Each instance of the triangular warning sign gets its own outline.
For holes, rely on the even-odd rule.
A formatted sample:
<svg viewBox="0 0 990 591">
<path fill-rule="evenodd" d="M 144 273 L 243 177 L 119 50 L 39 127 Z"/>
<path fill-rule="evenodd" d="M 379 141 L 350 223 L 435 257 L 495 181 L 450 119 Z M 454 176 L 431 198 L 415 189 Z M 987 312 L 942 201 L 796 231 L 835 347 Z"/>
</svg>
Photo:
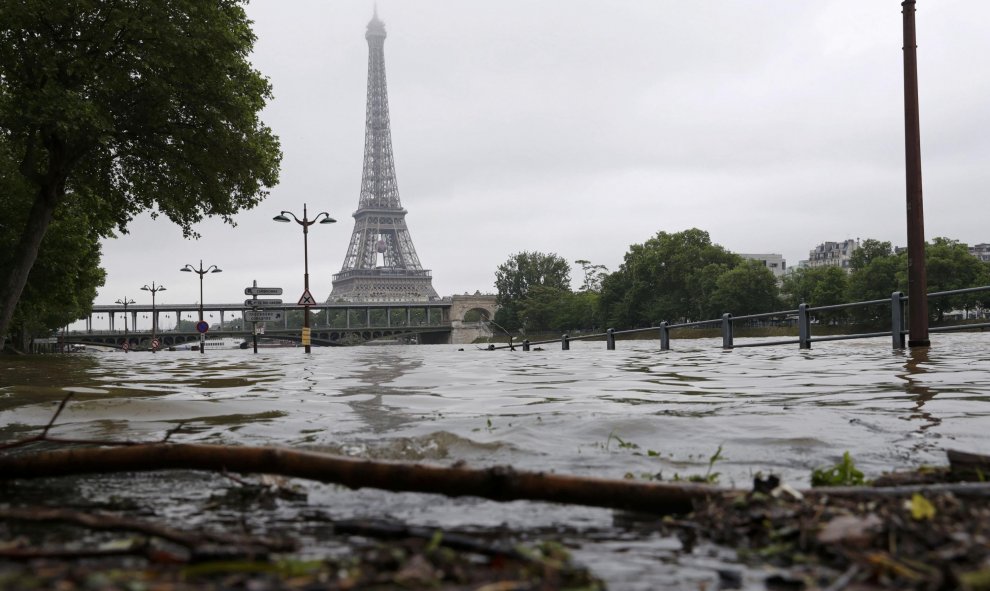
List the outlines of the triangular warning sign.
<svg viewBox="0 0 990 591">
<path fill-rule="evenodd" d="M 316 302 L 312 295 L 308 289 L 306 289 L 298 301 L 297 305 L 301 305 L 306 306 L 316 305 Z"/>
</svg>

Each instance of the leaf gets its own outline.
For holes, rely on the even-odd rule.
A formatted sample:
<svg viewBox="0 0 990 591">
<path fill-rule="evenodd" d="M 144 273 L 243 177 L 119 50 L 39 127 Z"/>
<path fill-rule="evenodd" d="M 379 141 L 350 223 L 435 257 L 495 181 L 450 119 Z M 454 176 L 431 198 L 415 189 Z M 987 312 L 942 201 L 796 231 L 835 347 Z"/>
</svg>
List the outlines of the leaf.
<svg viewBox="0 0 990 591">
<path fill-rule="evenodd" d="M 917 521 L 933 519 L 936 513 L 935 507 L 924 496 L 919 493 L 915 493 L 910 502 L 910 510 L 913 519 Z"/>
</svg>

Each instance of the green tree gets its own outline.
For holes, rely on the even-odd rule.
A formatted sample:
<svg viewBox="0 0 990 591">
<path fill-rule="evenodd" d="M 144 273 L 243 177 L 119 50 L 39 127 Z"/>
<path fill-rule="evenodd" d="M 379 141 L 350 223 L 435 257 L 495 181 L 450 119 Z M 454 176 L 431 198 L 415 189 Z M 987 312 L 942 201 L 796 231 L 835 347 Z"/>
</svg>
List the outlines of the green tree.
<svg viewBox="0 0 990 591">
<path fill-rule="evenodd" d="M 507 261 L 498 267 L 495 274 L 495 285 L 497 290 L 496 301 L 500 308 L 496 313 L 495 322 L 506 330 L 510 331 L 531 327 L 524 325 L 525 305 L 531 289 L 538 287 L 550 288 L 562 292 L 570 292 L 570 266 L 565 259 L 553 253 L 528 252 L 524 251 L 511 256 Z M 530 314 L 534 319 L 538 317 L 531 309 Z M 541 292 L 541 297 L 545 297 L 546 292 Z"/>
<path fill-rule="evenodd" d="M 854 270 L 849 277 L 847 289 L 847 300 L 851 302 L 856 301 L 888 300 L 893 292 L 906 289 L 899 284 L 899 275 L 906 266 L 906 255 L 892 255 L 875 258 L 863 267 Z M 889 322 L 890 309 L 884 305 L 857 308 L 850 311 L 853 317 L 858 321 L 884 325 Z"/>
<path fill-rule="evenodd" d="M 559 330 L 564 303 L 571 292 L 555 287 L 539 285 L 535 285 L 530 287 L 526 298 L 521 301 L 519 309 L 520 320 L 527 331 L 540 332 L 552 330 Z"/>
<path fill-rule="evenodd" d="M 805 303 L 812 307 L 824 306 L 843 303 L 847 288 L 848 277 L 845 271 L 837 266 L 801 268 L 790 274 L 785 276 L 781 290 L 788 308 L 796 308 L 800 303 Z M 838 320 L 846 315 L 841 311 L 815 312 L 816 317 L 824 321 Z"/>
<path fill-rule="evenodd" d="M 849 266 L 854 271 L 865 268 L 871 261 L 882 258 L 893 256 L 894 253 L 891 242 L 880 241 L 873 239 L 866 239 L 861 242 L 858 248 L 854 249 L 849 258 Z"/>
<path fill-rule="evenodd" d="M 11 322 L 11 330 L 18 348 L 26 351 L 32 336 L 45 335 L 86 315 L 91 309 L 97 288 L 104 283 L 105 273 L 99 266 L 101 248 L 98 234 L 93 231 L 89 212 L 70 202 L 61 204 L 57 215 L 39 248 L 38 265 L 29 277 L 24 289 L 24 296 L 15 308 Z M 0 217 L 0 275 L 9 271 L 13 263 L 13 253 L 17 238 L 16 228 L 22 227 L 29 213 L 30 195 L 31 188 L 19 173 L 9 156 L 8 146 L 0 140 L 0 209 L 3 213 Z"/>
<path fill-rule="evenodd" d="M 898 273 L 902 267 L 906 267 L 906 256 L 895 254 L 890 242 L 883 242 L 871 239 L 862 241 L 861 246 L 852 253 L 850 260 L 851 273 L 848 278 L 846 300 L 851 301 L 888 300 L 893 292 L 899 290 Z M 884 305 L 852 308 L 850 314 L 854 320 L 881 326 L 889 323 L 890 308 Z"/>
<path fill-rule="evenodd" d="M 937 237 L 925 244 L 927 292 L 947 291 L 987 285 L 990 281 L 990 273 L 987 265 L 969 253 L 967 245 L 955 240 L 943 237 Z M 966 309 L 985 305 L 986 293 L 975 293 L 950 297 L 928 298 L 929 314 L 937 321 L 942 321 L 946 312 L 955 309 Z M 906 263 L 898 272 L 898 281 L 903 291 L 907 292 L 907 268 Z"/>
<path fill-rule="evenodd" d="M 594 291 L 585 290 L 575 293 L 566 293 L 562 295 L 554 321 L 554 328 L 561 331 L 592 330 L 600 328 L 602 324 L 600 316 L 600 294 Z"/>
<path fill-rule="evenodd" d="M 89 211 L 92 230 L 103 237 L 126 231 L 127 223 L 142 210 L 165 216 L 180 226 L 185 236 L 196 236 L 192 226 L 207 216 L 218 216 L 231 224 L 234 213 L 257 204 L 276 181 L 280 154 L 277 138 L 257 117 L 270 95 L 270 85 L 247 61 L 255 39 L 240 1 L 150 0 L 139 3 L 104 0 L 22 0 L 0 3 L 0 139 L 30 189 L 29 213 L 22 227 L 11 229 L 17 238 L 11 258 L 0 279 L 0 349 L 52 221 L 75 211 Z M 74 207 L 59 208 L 69 200 Z"/>
<path fill-rule="evenodd" d="M 579 259 L 574 263 L 581 265 L 584 278 L 580 291 L 589 291 L 598 292 L 601 290 L 602 282 L 608 274 L 607 266 L 598 264 L 593 265 L 589 260 Z"/>
<path fill-rule="evenodd" d="M 662 231 L 642 244 L 631 245 L 619 270 L 607 276 L 603 282 L 601 298 L 603 316 L 610 325 L 625 328 L 651 325 L 662 320 L 675 321 L 682 319 L 704 319 L 709 307 L 709 299 L 716 289 L 715 283 L 720 275 L 741 263 L 742 258 L 711 242 L 707 232 L 695 228 L 672 234 Z"/>
<path fill-rule="evenodd" d="M 744 315 L 770 312 L 778 309 L 779 301 L 777 282 L 773 272 L 760 262 L 751 260 L 725 272 L 718 277 L 715 283 L 715 290 L 710 299 L 710 309 L 714 312 L 711 317 L 717 317 L 720 313 L 729 312 L 735 315 Z"/>
</svg>

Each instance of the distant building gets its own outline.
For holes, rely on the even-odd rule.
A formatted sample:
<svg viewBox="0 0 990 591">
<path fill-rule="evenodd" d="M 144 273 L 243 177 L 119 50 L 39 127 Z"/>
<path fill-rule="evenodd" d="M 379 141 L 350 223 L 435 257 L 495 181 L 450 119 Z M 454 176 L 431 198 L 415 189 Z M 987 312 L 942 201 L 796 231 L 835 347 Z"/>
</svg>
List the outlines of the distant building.
<svg viewBox="0 0 990 591">
<path fill-rule="evenodd" d="M 760 262 L 766 267 L 771 270 L 776 278 L 780 279 L 786 273 L 786 262 L 781 254 L 770 253 L 766 254 L 736 253 L 740 256 L 748 260 L 755 260 Z"/>
<path fill-rule="evenodd" d="M 828 267 L 832 266 L 842 268 L 848 272 L 851 270 L 849 264 L 850 258 L 852 254 L 859 246 L 859 240 L 848 239 L 841 242 L 825 242 L 820 244 L 809 252 L 809 260 L 799 262 L 799 266 L 812 268 L 819 267 Z"/>
<path fill-rule="evenodd" d="M 990 244 L 984 243 L 972 246 L 968 248 L 970 254 L 985 262 L 990 262 Z"/>
</svg>

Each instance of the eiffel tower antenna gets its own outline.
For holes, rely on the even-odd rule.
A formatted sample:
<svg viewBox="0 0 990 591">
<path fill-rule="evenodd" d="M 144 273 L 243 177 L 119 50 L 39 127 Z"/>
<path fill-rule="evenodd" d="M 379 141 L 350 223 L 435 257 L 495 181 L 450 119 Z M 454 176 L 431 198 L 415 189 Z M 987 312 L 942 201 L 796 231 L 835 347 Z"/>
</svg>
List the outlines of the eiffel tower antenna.
<svg viewBox="0 0 990 591">
<path fill-rule="evenodd" d="M 422 268 L 405 221 L 406 211 L 400 203 L 392 149 L 384 57 L 385 25 L 378 17 L 376 5 L 365 35 L 369 48 L 366 124 L 363 169 L 358 209 L 353 215 L 355 224 L 341 271 L 332 277 L 333 289 L 327 301 L 372 302 L 399 302 L 426 301 L 439 298 L 432 285 L 431 271 Z"/>
</svg>

